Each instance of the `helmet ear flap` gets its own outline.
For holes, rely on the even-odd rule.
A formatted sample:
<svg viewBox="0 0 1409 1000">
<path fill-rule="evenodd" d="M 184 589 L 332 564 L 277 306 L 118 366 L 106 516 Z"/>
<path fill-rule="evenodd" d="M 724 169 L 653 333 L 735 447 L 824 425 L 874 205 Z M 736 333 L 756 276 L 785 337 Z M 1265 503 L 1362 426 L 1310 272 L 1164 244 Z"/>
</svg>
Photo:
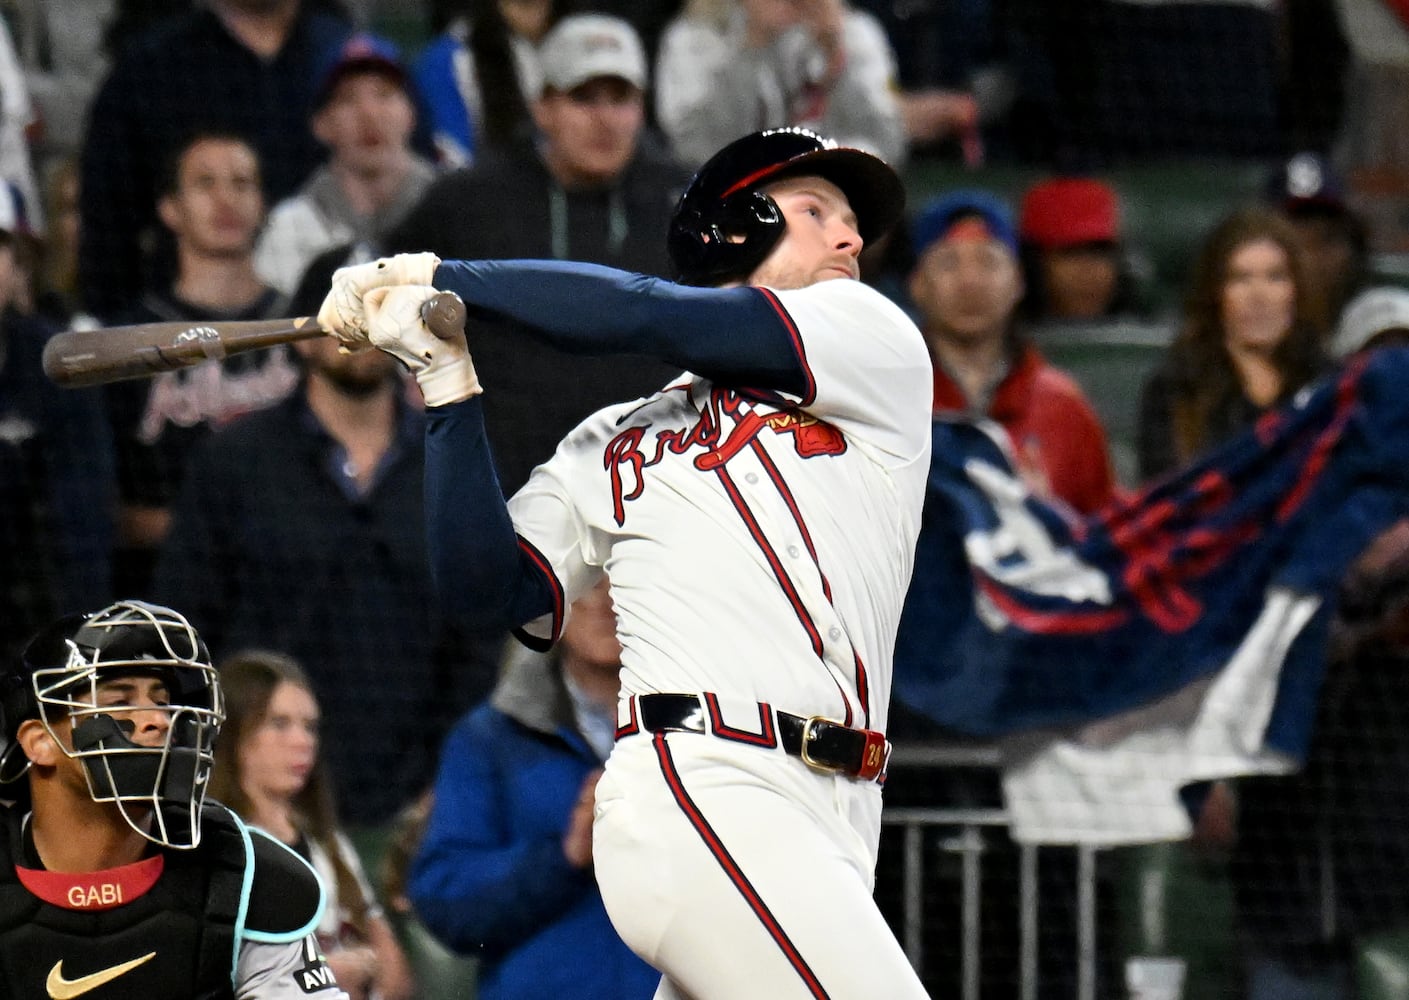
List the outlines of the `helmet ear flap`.
<svg viewBox="0 0 1409 1000">
<path fill-rule="evenodd" d="M 786 223 L 776 201 L 761 191 L 743 191 L 705 209 L 682 209 L 672 226 L 670 252 L 684 283 L 699 285 L 744 278 L 766 258 L 783 234 Z"/>
<path fill-rule="evenodd" d="M 774 199 L 761 191 L 751 190 L 728 197 L 719 206 L 718 224 L 729 228 L 732 235 L 743 235 L 747 239 L 776 227 L 781 227 L 785 224 L 780 207 Z"/>
</svg>

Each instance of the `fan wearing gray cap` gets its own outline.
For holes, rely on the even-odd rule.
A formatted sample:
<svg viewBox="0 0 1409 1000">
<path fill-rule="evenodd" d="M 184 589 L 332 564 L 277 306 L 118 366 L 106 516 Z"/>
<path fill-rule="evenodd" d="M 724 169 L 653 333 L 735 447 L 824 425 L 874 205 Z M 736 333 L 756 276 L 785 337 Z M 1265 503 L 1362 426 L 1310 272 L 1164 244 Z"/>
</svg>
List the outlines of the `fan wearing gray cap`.
<svg viewBox="0 0 1409 1000">
<path fill-rule="evenodd" d="M 615 743 L 595 795 L 591 861 L 607 911 L 620 938 L 664 976 L 657 998 L 772 1000 L 783 997 L 918 1000 L 927 994 L 872 898 L 885 767 L 892 651 L 913 560 L 929 466 L 932 370 L 922 334 L 897 305 L 858 279 L 861 249 L 899 221 L 904 201 L 900 178 L 882 159 L 791 127 L 750 134 L 726 146 L 702 167 L 677 205 L 667 241 L 679 282 L 563 261 L 440 261 L 432 254 L 405 254 L 337 272 L 319 322 L 352 345 L 372 344 L 400 358 L 415 372 L 427 406 L 428 543 L 443 609 L 472 630 L 509 630 L 535 649 L 558 641 L 569 605 L 608 575 L 623 663 Z M 464 338 L 437 339 L 417 317 L 436 287 L 457 292 L 472 312 L 501 316 L 527 335 L 585 355 L 637 352 L 670 363 L 680 372 L 643 398 L 606 407 L 582 421 L 506 503 L 494 475 L 482 402 L 507 371 L 487 369 L 485 393 Z"/>
<path fill-rule="evenodd" d="M 441 178 L 385 243 L 388 252 L 430 250 L 444 258 L 479 259 L 553 258 L 608 265 L 643 274 L 665 275 L 670 265 L 661 237 L 689 174 L 646 135 L 644 92 L 648 81 L 646 55 L 634 29 L 624 21 L 603 15 L 577 15 L 565 17 L 548 32 L 538 52 L 543 85 L 531 108 L 537 134 L 483 150 L 472 165 Z M 487 408 L 499 474 L 506 491 L 516 490 L 570 428 L 605 404 L 651 392 L 674 372 L 648 358 L 582 358 L 525 337 L 516 327 L 492 317 L 475 316 L 469 328 L 478 359 L 504 373 Z M 330 268 L 308 309 L 315 311 L 327 284 Z"/>
<path fill-rule="evenodd" d="M 1329 345 L 1331 356 L 1341 359 L 1346 358 L 1362 350 L 1388 346 L 1409 345 L 1409 289 L 1387 286 L 1365 290 L 1352 301 L 1345 311 Z"/>
</svg>

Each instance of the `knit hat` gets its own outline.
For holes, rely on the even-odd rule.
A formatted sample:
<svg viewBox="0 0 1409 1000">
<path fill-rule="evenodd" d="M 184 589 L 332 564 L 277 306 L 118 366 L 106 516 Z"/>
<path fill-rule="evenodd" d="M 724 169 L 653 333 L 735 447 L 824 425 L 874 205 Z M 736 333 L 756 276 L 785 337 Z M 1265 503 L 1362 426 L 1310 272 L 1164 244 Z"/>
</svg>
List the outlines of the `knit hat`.
<svg viewBox="0 0 1409 1000">
<path fill-rule="evenodd" d="M 976 189 L 964 189 L 950 192 L 928 202 L 915 218 L 911 228 L 913 247 L 917 256 L 922 255 L 934 244 L 947 237 L 967 234 L 980 235 L 980 231 L 964 224 L 969 221 L 985 230 L 987 236 L 1002 243 L 1016 256 L 1018 251 L 1018 242 L 1010 209 L 1001 199 L 987 191 Z"/>
</svg>

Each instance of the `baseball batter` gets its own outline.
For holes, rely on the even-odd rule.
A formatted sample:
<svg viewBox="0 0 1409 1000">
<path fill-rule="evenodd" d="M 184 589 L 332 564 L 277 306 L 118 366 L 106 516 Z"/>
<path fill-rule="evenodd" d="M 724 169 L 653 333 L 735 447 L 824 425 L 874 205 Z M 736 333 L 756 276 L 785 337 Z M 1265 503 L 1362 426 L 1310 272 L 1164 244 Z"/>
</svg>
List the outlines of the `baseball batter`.
<svg viewBox="0 0 1409 1000">
<path fill-rule="evenodd" d="M 402 255 L 338 272 L 319 319 L 348 342 L 370 342 L 400 357 L 418 376 L 430 415 L 427 437 L 428 518 L 438 590 L 448 609 L 478 628 L 517 628 L 524 642 L 545 647 L 559 636 L 568 605 L 607 572 L 624 652 L 618 739 L 597 792 L 593 858 L 609 914 L 626 943 L 664 973 L 658 998 L 914 998 L 925 991 L 872 901 L 894 634 L 910 574 L 929 459 L 931 366 L 921 335 L 899 308 L 857 279 L 859 250 L 898 221 L 903 205 L 902 184 L 883 161 L 796 128 L 747 135 L 718 153 L 699 171 L 676 209 L 668 244 L 682 281 L 674 283 L 604 268 L 556 262 L 439 262 L 433 255 Z M 649 353 L 686 370 L 653 396 L 605 409 L 582 422 L 507 504 L 497 489 L 477 397 L 482 390 L 464 340 L 438 340 L 419 322 L 418 307 L 439 288 L 459 292 L 468 306 L 509 318 L 563 350 Z"/>
</svg>

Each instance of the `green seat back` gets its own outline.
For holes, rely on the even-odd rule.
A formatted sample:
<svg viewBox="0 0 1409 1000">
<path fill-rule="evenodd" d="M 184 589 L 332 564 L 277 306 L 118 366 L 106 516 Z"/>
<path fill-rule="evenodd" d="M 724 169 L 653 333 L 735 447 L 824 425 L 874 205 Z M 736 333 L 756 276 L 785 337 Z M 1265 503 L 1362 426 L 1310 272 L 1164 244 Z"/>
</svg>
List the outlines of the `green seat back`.
<svg viewBox="0 0 1409 1000">
<path fill-rule="evenodd" d="M 1047 359 L 1070 374 L 1086 393 L 1106 429 L 1113 463 L 1119 481 L 1132 487 L 1138 483 L 1136 452 L 1139 398 L 1145 380 L 1163 355 L 1171 331 L 1162 325 L 1110 323 L 1085 326 L 1043 327 L 1033 331 L 1034 339 Z"/>
<path fill-rule="evenodd" d="M 1368 937 L 1361 941 L 1356 951 L 1356 965 L 1355 972 L 1359 996 L 1363 1000 L 1402 1000 L 1409 995 L 1409 928 Z"/>
<path fill-rule="evenodd" d="M 1118 880 L 1118 936 L 1123 957 L 1164 956 L 1184 959 L 1186 970 L 1182 1000 L 1218 1000 L 1237 995 L 1237 958 L 1234 945 L 1235 917 L 1231 887 L 1224 864 L 1196 853 L 1189 844 L 1180 842 L 1121 848 L 1111 851 Z"/>
<path fill-rule="evenodd" d="M 417 1000 L 475 1000 L 477 959 L 454 953 L 438 941 L 413 914 L 397 913 L 388 908 L 388 918 L 406 954 L 417 983 Z M 389 830 L 374 826 L 351 828 L 347 832 L 374 887 L 378 889 L 380 868 L 392 835 Z"/>
</svg>

